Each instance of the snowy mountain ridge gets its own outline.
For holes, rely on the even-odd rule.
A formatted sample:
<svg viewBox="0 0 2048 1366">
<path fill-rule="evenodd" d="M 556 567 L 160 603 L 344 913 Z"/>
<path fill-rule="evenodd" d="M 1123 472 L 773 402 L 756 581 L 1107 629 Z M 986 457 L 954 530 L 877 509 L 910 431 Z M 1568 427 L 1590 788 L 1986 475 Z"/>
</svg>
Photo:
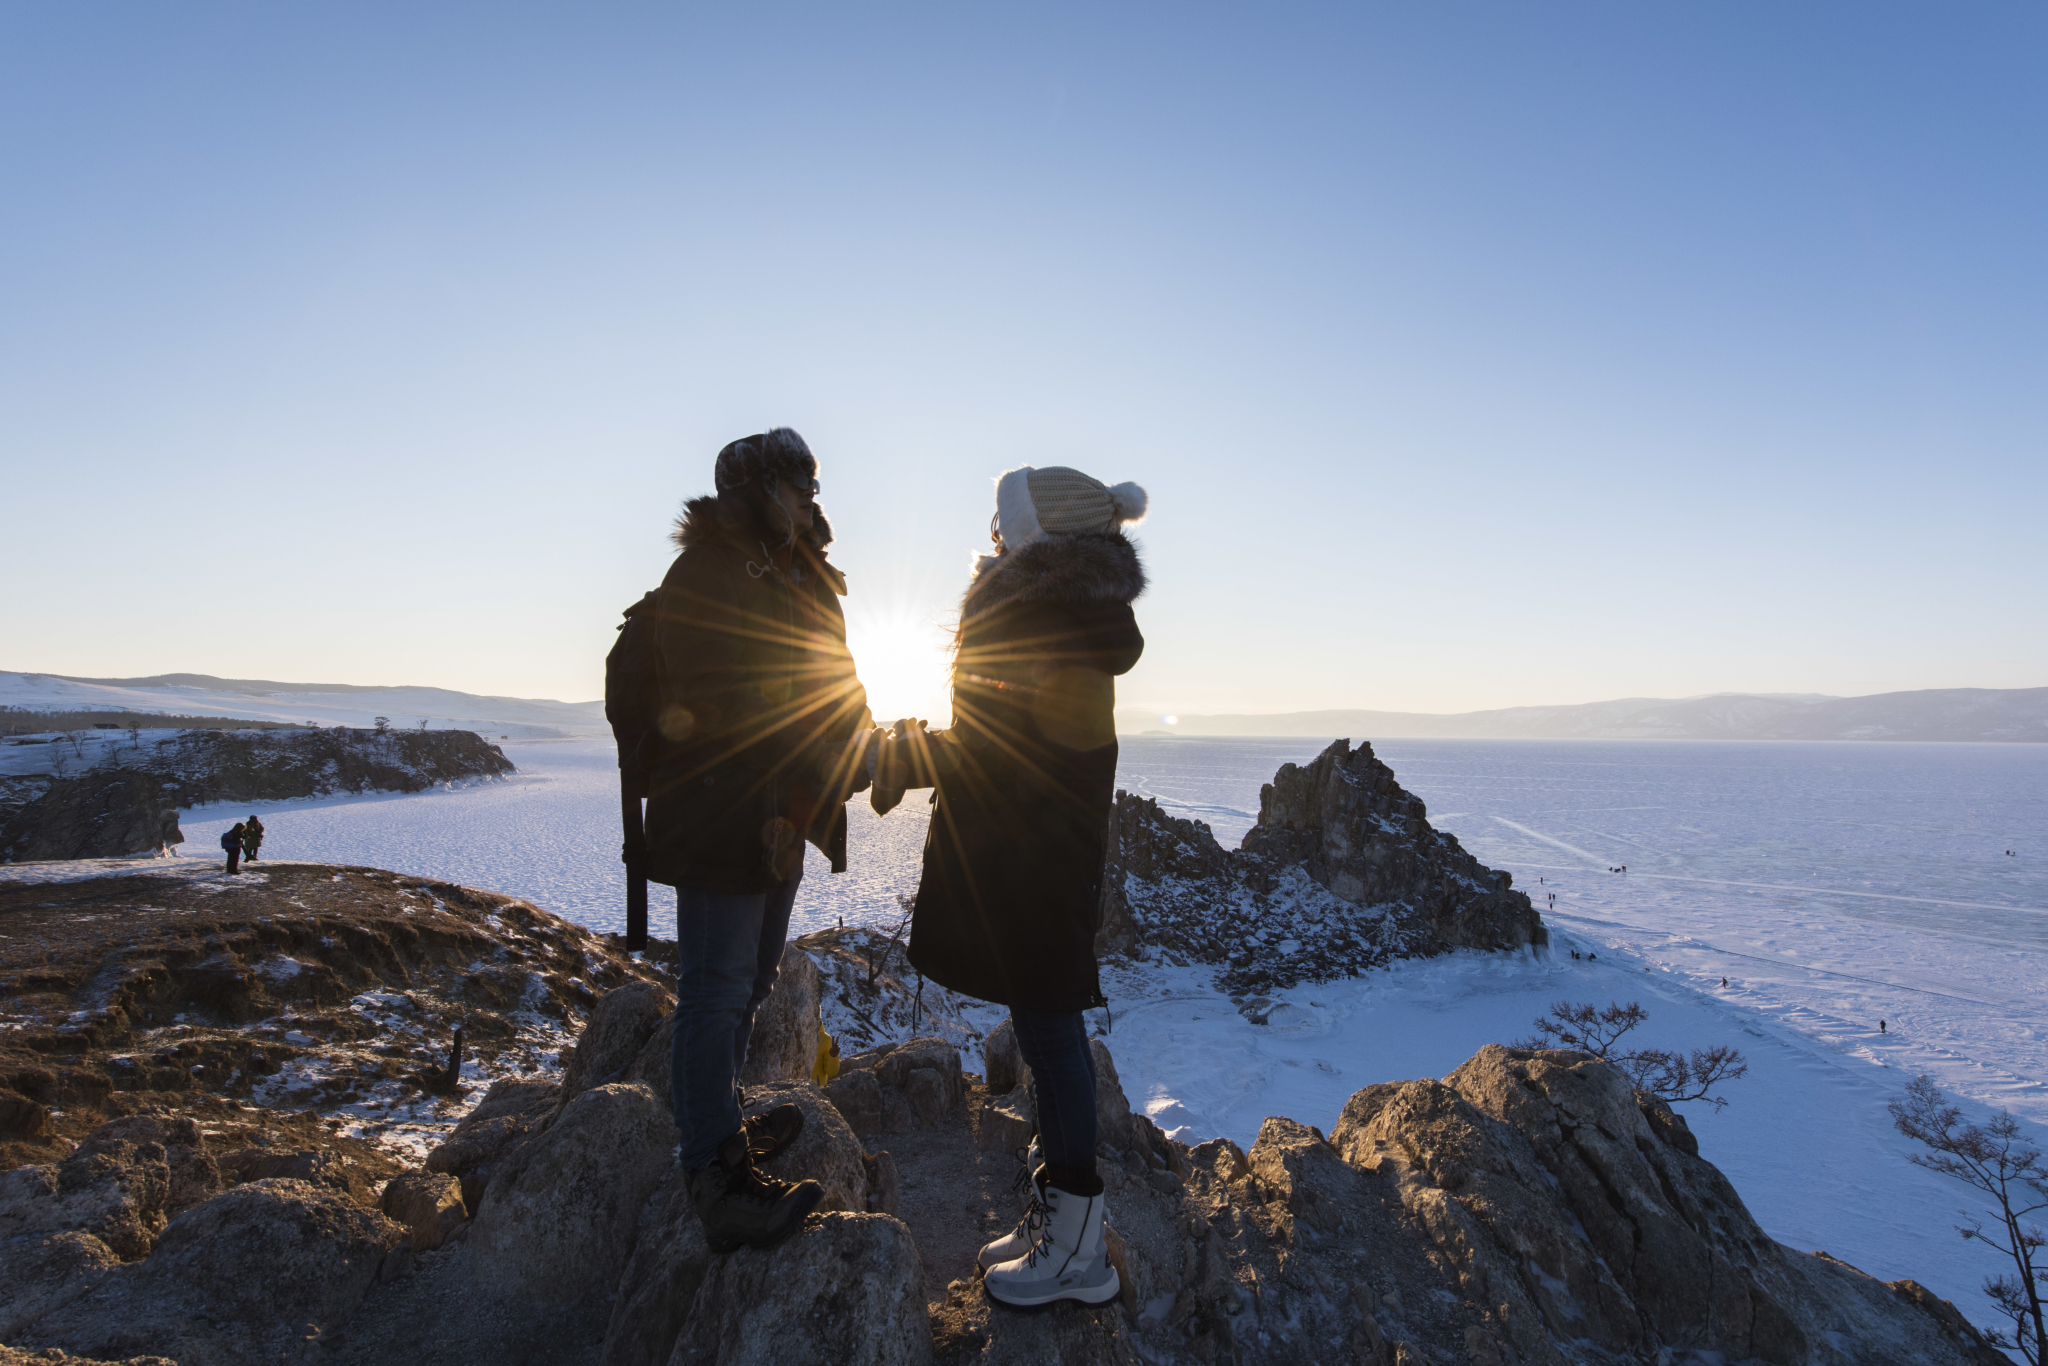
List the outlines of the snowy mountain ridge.
<svg viewBox="0 0 2048 1366">
<path fill-rule="evenodd" d="M 382 714 L 401 727 L 411 727 L 424 717 L 436 728 L 459 727 L 523 740 L 609 734 L 600 700 L 580 703 L 478 695 L 442 688 L 410 686 L 394 687 L 224 679 L 198 674 L 166 674 L 140 678 L 96 679 L 0 670 L 0 705 L 40 711 L 102 711 L 225 717 L 286 723 L 368 727 Z"/>
<path fill-rule="evenodd" d="M 1378 737 L 1795 740 L 1874 740 L 1976 742 L 2048 742 L 2048 689 L 1961 689 L 1903 691 L 1850 698 L 1815 695 L 1725 693 L 1682 699 L 1628 698 L 1572 705 L 1520 707 L 1452 714 L 1335 710 L 1272 714 L 1158 715 L 1125 708 L 1117 712 L 1118 731 L 1211 736 L 1319 736 L 1345 734 Z"/>
</svg>

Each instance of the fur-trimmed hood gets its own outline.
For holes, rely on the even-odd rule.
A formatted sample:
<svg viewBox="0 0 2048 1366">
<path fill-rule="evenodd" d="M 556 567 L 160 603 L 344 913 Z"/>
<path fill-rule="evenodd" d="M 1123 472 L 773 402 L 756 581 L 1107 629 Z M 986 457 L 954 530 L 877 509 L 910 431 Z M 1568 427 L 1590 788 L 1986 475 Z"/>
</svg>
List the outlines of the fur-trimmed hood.
<svg viewBox="0 0 2048 1366">
<path fill-rule="evenodd" d="M 687 500 L 672 529 L 671 539 L 679 551 L 716 540 L 728 540 L 750 551 L 762 542 L 771 547 L 786 533 L 769 531 L 742 493 L 696 496 Z M 813 528 L 798 534 L 798 538 L 821 556 L 833 539 L 833 532 L 821 507 L 815 510 Z"/>
<path fill-rule="evenodd" d="M 1121 532 L 1100 533 L 1044 534 L 1023 547 L 977 560 L 976 572 L 962 600 L 962 618 L 984 612 L 1003 602 L 1040 600 L 1109 601 L 1129 605 L 1145 591 L 1146 579 L 1135 545 Z"/>
</svg>

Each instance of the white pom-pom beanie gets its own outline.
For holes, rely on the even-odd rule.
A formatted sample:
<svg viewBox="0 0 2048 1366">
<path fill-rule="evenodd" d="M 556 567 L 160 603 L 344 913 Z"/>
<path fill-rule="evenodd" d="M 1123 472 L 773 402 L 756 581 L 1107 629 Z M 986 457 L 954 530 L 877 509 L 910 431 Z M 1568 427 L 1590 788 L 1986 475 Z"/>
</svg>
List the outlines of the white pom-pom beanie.
<svg viewBox="0 0 2048 1366">
<path fill-rule="evenodd" d="M 1079 471 L 1068 467 L 1034 468 L 1026 465 L 1002 474 L 997 481 L 998 527 L 1004 549 L 1016 550 L 1046 534 L 1107 533 L 1143 518 L 1149 502 L 1145 489 L 1132 482 L 1108 486 Z"/>
</svg>

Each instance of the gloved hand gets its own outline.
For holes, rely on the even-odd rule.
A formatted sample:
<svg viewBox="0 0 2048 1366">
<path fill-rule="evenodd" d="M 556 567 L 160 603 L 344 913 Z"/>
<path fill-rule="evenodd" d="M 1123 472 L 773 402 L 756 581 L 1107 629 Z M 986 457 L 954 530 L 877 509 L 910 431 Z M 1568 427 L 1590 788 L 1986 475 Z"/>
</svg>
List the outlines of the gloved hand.
<svg viewBox="0 0 2048 1366">
<path fill-rule="evenodd" d="M 903 717 L 897 721 L 887 736 L 878 740 L 871 751 L 874 765 L 870 797 L 871 806 L 877 815 L 885 815 L 900 802 L 905 791 L 911 788 L 934 786 L 934 780 L 930 749 L 934 741 L 923 720 Z"/>
</svg>

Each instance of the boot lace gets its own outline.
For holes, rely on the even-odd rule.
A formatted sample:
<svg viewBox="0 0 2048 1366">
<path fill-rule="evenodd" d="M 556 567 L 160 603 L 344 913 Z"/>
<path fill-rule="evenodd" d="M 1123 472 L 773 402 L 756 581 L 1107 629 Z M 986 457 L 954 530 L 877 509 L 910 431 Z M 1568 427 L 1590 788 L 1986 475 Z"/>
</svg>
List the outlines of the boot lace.
<svg viewBox="0 0 2048 1366">
<path fill-rule="evenodd" d="M 1049 1212 L 1029 1165 L 1029 1149 L 1019 1148 L 1014 1150 L 1019 1170 L 1013 1181 L 1013 1192 L 1021 1195 L 1029 1191 L 1030 1201 L 1021 1225 L 1027 1240 L 1035 1249 L 1042 1231 L 1046 1226 Z"/>
</svg>

